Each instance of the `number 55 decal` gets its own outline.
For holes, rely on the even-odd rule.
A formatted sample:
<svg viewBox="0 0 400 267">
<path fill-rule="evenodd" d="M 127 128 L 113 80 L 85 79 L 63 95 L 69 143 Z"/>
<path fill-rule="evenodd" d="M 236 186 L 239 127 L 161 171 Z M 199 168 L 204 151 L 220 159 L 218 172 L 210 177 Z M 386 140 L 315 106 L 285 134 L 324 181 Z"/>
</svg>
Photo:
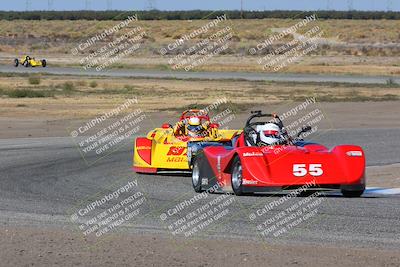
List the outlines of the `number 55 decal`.
<svg viewBox="0 0 400 267">
<path fill-rule="evenodd" d="M 309 164 L 308 169 L 306 164 L 294 164 L 293 167 L 293 175 L 297 177 L 302 177 L 306 175 L 308 173 L 312 176 L 320 176 L 323 174 L 322 165 L 323 164 Z"/>
</svg>

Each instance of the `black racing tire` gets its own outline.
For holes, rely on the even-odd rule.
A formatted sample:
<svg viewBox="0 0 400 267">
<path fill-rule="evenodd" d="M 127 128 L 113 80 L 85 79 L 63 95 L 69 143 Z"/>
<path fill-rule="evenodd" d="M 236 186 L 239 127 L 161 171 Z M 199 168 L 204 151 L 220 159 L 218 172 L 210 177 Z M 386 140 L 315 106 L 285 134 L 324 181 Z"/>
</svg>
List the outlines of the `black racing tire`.
<svg viewBox="0 0 400 267">
<path fill-rule="evenodd" d="M 202 190 L 201 181 L 201 175 L 200 162 L 201 158 L 200 157 L 196 157 L 193 161 L 192 174 L 192 185 L 195 192 L 200 193 L 204 190 Z"/>
<path fill-rule="evenodd" d="M 25 64 L 25 67 L 29 67 L 30 65 L 29 61 L 28 60 Z"/>
<path fill-rule="evenodd" d="M 42 62 L 42 67 L 46 67 L 47 63 L 45 59 L 44 59 L 40 62 Z"/>
<path fill-rule="evenodd" d="M 16 59 L 14 61 L 14 66 L 17 67 L 19 66 L 19 61 L 20 60 Z"/>
<path fill-rule="evenodd" d="M 233 192 L 238 196 L 244 195 L 243 188 L 243 184 L 242 167 L 241 162 L 239 156 L 236 156 L 233 161 L 231 168 L 231 183 Z"/>
<path fill-rule="evenodd" d="M 361 196 L 364 192 L 364 190 L 353 190 L 355 191 L 343 190 L 342 188 L 341 192 L 344 197 L 349 198 L 356 198 L 361 197 Z"/>
</svg>

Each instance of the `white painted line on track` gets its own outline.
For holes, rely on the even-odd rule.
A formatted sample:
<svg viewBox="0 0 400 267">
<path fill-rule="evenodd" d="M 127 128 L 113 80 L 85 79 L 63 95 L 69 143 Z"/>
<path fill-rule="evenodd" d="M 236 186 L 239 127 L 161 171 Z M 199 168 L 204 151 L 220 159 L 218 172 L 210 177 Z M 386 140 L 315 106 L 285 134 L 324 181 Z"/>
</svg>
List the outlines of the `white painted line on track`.
<svg viewBox="0 0 400 267">
<path fill-rule="evenodd" d="M 387 195 L 400 195 L 400 188 L 390 188 L 372 187 L 367 187 L 364 193 L 365 194 L 370 194 Z"/>
<path fill-rule="evenodd" d="M 362 196 L 366 197 L 369 196 L 386 195 L 384 196 L 396 195 L 400 195 L 400 188 L 392 188 L 374 187 L 367 187 L 364 192 Z M 325 193 L 328 195 L 339 196 L 343 195 L 339 192 L 330 192 L 326 191 Z"/>
</svg>

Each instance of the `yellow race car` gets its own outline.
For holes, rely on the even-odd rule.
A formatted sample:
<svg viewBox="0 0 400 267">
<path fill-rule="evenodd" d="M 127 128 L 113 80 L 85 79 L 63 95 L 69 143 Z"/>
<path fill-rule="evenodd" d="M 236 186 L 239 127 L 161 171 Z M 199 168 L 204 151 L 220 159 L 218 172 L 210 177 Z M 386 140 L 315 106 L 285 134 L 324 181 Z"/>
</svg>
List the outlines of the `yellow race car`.
<svg viewBox="0 0 400 267">
<path fill-rule="evenodd" d="M 36 60 L 35 58 L 31 58 L 30 56 L 26 55 L 20 60 L 19 61 L 16 57 L 14 60 L 14 66 L 17 67 L 20 65 L 27 67 L 35 67 L 39 66 L 46 67 L 47 63 L 48 62 L 44 59 L 40 60 Z"/>
<path fill-rule="evenodd" d="M 148 133 L 146 137 L 137 137 L 134 143 L 133 170 L 138 173 L 190 173 L 191 169 L 191 163 L 195 153 L 200 147 L 231 144 L 234 138 L 240 135 L 241 130 L 225 130 L 219 129 L 219 125 L 210 121 L 208 114 L 201 110 L 188 110 L 183 112 L 178 122 L 173 126 L 167 123 L 163 124 L 161 128 L 156 128 Z"/>
</svg>

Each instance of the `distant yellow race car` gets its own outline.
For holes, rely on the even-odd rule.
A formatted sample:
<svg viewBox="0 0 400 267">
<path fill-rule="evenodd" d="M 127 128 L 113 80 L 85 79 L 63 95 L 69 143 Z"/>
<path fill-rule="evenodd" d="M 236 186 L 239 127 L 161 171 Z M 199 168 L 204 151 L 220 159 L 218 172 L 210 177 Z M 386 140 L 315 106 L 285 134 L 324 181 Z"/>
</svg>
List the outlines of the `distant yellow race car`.
<svg viewBox="0 0 400 267">
<path fill-rule="evenodd" d="M 47 63 L 45 59 L 39 60 L 34 59 L 36 58 L 31 58 L 30 56 L 26 55 L 20 60 L 17 59 L 17 57 L 14 61 L 14 66 L 17 67 L 20 65 L 27 67 L 34 67 L 39 66 L 46 67 Z"/>
<path fill-rule="evenodd" d="M 240 135 L 241 130 L 225 130 L 219 129 L 219 124 L 211 123 L 208 114 L 201 110 L 188 110 L 183 112 L 178 122 L 173 126 L 167 123 L 163 124 L 161 128 L 156 128 L 148 133 L 146 137 L 140 137 L 136 138 L 134 145 L 133 170 L 138 173 L 147 173 L 190 172 L 192 159 L 199 148 L 215 145 L 230 144 L 234 138 Z"/>
</svg>

